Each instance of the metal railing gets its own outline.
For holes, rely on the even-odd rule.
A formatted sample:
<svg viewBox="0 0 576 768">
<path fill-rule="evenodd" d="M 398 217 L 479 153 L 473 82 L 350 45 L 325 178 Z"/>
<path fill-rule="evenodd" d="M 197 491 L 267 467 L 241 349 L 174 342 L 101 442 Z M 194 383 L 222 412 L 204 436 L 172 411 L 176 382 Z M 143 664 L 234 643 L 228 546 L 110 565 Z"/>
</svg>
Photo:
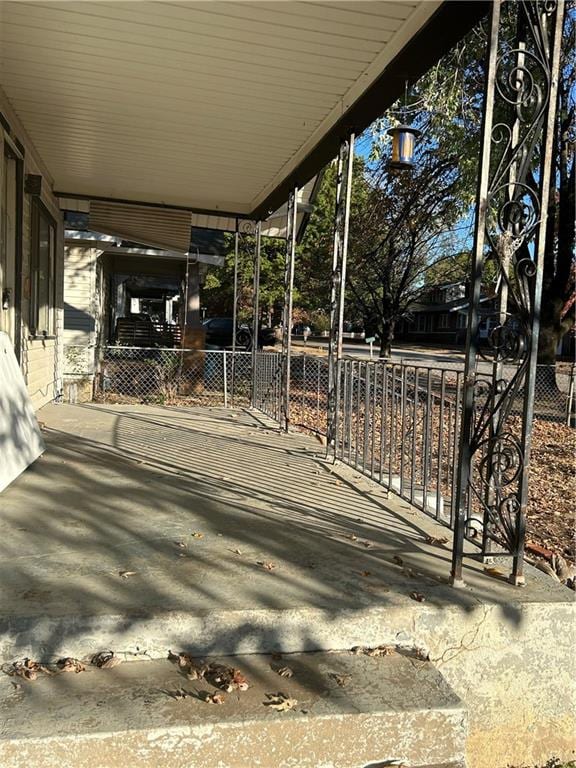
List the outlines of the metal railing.
<svg viewBox="0 0 576 768">
<path fill-rule="evenodd" d="M 253 406 L 279 423 L 281 422 L 282 412 L 282 391 L 283 357 L 279 352 L 255 352 L 255 373 L 253 385 Z"/>
<path fill-rule="evenodd" d="M 440 522 L 453 527 L 456 511 L 456 485 L 462 406 L 463 372 L 461 368 L 435 368 L 403 362 L 342 360 L 339 365 L 339 401 L 335 410 L 334 441 L 328 450 L 337 459 L 379 483 Z M 65 348 L 65 374 L 72 376 L 88 372 L 95 357 L 99 361 L 94 390 L 96 399 L 102 402 L 192 406 L 255 407 L 283 426 L 285 421 L 282 387 L 285 359 L 280 352 L 255 352 L 254 365 L 251 353 L 219 350 L 192 350 L 128 347 L 104 347 L 96 356 L 94 348 L 75 345 Z M 303 354 L 292 356 L 289 407 L 289 426 L 328 436 L 328 360 Z M 535 418 L 574 424 L 575 394 L 574 366 L 565 365 L 539 372 L 535 403 Z M 471 494 L 468 501 L 466 538 L 479 546 L 486 547 L 482 503 Z M 477 476 L 489 458 L 481 450 L 471 471 Z M 484 407 L 480 387 L 474 404 L 478 413 Z M 520 394 L 511 407 L 512 417 L 522 406 Z"/>
<path fill-rule="evenodd" d="M 365 362 L 354 360 L 343 360 L 340 369 L 340 400 L 336 412 L 335 442 L 334 451 L 336 457 L 386 487 L 439 521 L 451 525 L 454 514 L 454 494 L 461 407 L 462 371 L 383 362 Z"/>
</svg>

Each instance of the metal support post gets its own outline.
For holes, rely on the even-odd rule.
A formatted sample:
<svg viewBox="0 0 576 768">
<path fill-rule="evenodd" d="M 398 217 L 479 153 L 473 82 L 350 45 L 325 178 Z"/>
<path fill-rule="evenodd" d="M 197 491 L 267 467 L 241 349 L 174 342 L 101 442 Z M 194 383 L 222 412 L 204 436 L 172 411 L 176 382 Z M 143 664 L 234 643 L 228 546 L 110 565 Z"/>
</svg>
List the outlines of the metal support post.
<svg viewBox="0 0 576 768">
<path fill-rule="evenodd" d="M 231 396 L 232 406 L 234 406 L 235 384 L 236 351 L 237 341 L 238 309 L 238 273 L 239 251 L 239 222 L 237 217 L 235 221 L 234 246 L 234 262 L 233 285 L 233 310 L 232 347 L 231 370 Z"/>
<path fill-rule="evenodd" d="M 251 405 L 255 409 L 257 400 L 257 377 L 260 325 L 259 300 L 260 284 L 261 250 L 261 223 L 259 220 L 256 224 L 253 281 L 253 308 L 252 331 L 251 365 L 252 371 L 252 386 Z"/>
<path fill-rule="evenodd" d="M 237 334 L 238 284 L 238 272 L 239 250 L 239 223 L 237 218 L 235 223 L 234 244 L 234 262 L 233 285 L 233 318 L 232 341 L 232 350 L 233 354 L 236 352 Z"/>
<path fill-rule="evenodd" d="M 330 329 L 328 359 L 327 438 L 327 454 L 331 447 L 335 449 L 340 393 L 340 371 L 342 355 L 342 344 L 347 256 L 354 153 L 354 133 L 348 139 L 341 142 L 337 163 L 336 200 L 335 204 L 331 298 L 330 313 Z"/>
<path fill-rule="evenodd" d="M 511 583 L 522 584 L 528 472 L 537 356 L 544 253 L 564 3 L 517 0 L 494 0 L 492 5 L 473 257 L 470 281 L 472 288 L 469 307 L 461 436 L 455 508 L 456 512 L 451 579 L 454 586 L 461 586 L 465 538 L 480 546 L 480 555 L 496 554 L 512 558 Z M 490 333 L 488 353 L 479 351 L 478 332 L 482 281 L 486 262 L 493 261 L 497 275 L 496 327 Z M 492 360 L 492 375 L 481 375 L 476 371 L 479 354 Z M 511 419 L 514 402 L 523 400 L 520 430 Z M 482 520 L 481 543 L 472 534 L 471 517 Z M 505 28 L 517 30 L 512 44 L 501 31 Z"/>
<path fill-rule="evenodd" d="M 284 283 L 285 290 L 283 311 L 282 344 L 282 420 L 284 428 L 288 432 L 290 419 L 291 347 L 294 271 L 297 224 L 297 204 L 298 188 L 295 187 L 289 194 L 287 213 L 286 251 Z"/>
</svg>

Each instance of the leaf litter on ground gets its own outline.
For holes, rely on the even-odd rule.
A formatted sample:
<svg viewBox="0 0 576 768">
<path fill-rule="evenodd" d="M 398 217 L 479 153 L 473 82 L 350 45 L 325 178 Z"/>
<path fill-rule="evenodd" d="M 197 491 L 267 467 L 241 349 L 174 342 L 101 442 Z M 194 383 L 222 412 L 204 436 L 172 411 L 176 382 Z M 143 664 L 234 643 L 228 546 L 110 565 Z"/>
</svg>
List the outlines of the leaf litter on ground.
<svg viewBox="0 0 576 768">
<path fill-rule="evenodd" d="M 110 669 L 115 667 L 122 663 L 122 659 L 111 650 L 106 650 L 94 654 L 91 659 L 91 664 L 101 669 Z"/>
<path fill-rule="evenodd" d="M 286 694 L 280 692 L 275 694 L 267 693 L 267 701 L 262 702 L 264 705 L 276 711 L 283 712 L 294 710 L 298 704 L 298 700 L 287 696 Z"/>
</svg>

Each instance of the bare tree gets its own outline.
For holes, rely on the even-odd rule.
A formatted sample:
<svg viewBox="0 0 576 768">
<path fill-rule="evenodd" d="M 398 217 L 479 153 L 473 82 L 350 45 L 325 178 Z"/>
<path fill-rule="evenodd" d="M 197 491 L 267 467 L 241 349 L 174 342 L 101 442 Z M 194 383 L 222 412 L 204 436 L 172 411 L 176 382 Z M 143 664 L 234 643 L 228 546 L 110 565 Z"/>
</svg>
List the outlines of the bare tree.
<svg viewBox="0 0 576 768">
<path fill-rule="evenodd" d="M 409 314 L 410 308 L 427 288 L 424 281 L 425 271 L 445 257 L 447 241 L 461 209 L 457 158 L 444 156 L 428 148 L 420 152 L 413 170 L 396 172 L 389 169 L 383 160 L 370 177 L 364 207 L 352 218 L 350 243 L 348 293 L 349 305 L 354 306 L 364 319 L 365 327 L 380 338 L 380 356 L 389 356 L 398 322 Z"/>
</svg>

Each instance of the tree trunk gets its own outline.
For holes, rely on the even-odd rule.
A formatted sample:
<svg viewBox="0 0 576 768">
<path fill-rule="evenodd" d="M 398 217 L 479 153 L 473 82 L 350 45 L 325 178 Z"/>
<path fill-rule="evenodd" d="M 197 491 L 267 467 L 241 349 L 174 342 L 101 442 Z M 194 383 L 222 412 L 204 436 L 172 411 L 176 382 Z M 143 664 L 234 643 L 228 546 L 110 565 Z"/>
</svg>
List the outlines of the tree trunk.
<svg viewBox="0 0 576 768">
<path fill-rule="evenodd" d="M 395 320 L 383 321 L 380 334 L 380 357 L 390 358 L 392 354 L 392 343 L 394 339 L 395 324 Z"/>
</svg>

